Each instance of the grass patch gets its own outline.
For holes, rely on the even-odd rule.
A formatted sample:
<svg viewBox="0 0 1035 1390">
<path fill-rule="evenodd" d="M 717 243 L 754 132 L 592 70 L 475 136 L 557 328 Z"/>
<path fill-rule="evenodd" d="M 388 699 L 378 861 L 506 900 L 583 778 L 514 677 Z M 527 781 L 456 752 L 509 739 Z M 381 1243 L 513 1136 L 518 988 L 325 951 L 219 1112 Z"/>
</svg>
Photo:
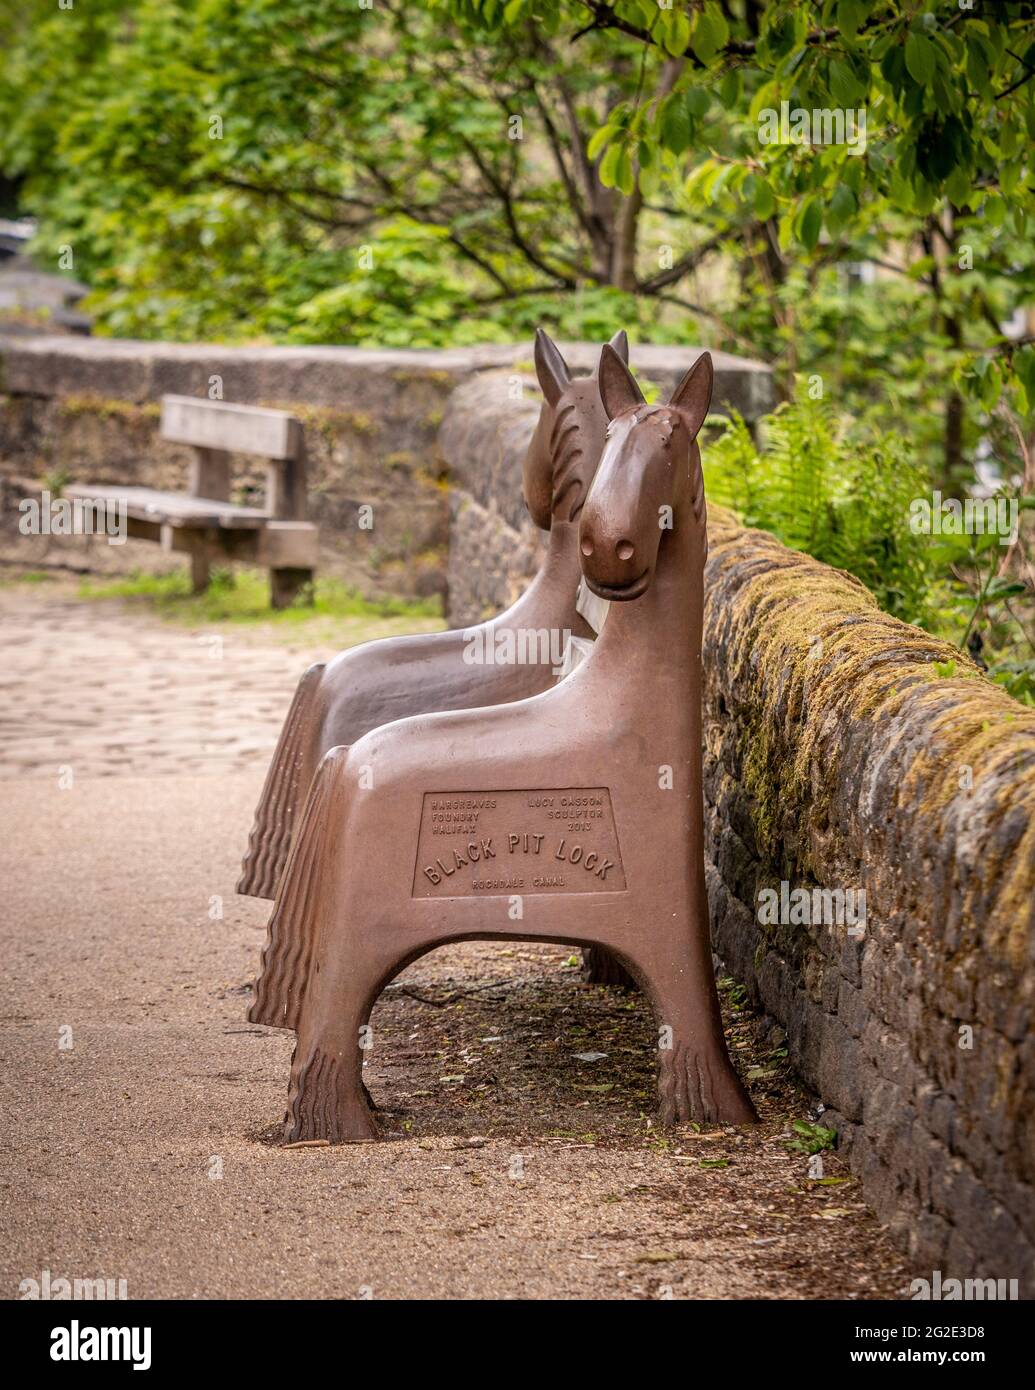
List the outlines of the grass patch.
<svg viewBox="0 0 1035 1390">
<path fill-rule="evenodd" d="M 264 570 L 214 568 L 207 591 L 193 595 L 188 574 L 181 572 L 159 575 L 141 572 L 115 579 L 84 578 L 78 586 L 78 596 L 85 600 L 118 598 L 141 605 L 165 619 L 191 626 L 226 623 L 261 626 L 289 639 L 293 634 L 307 641 L 321 639 L 324 628 L 332 629 L 339 643 L 348 636 L 354 642 L 397 633 L 435 631 L 444 627 L 440 599 L 410 600 L 390 597 L 371 601 L 334 578 L 317 578 L 311 605 L 300 602 L 277 612 L 270 607 L 268 573 Z"/>
<path fill-rule="evenodd" d="M 35 585 L 53 582 L 55 578 L 54 573 L 44 570 L 28 570 L 24 571 L 0 575 L 0 586 Z"/>
</svg>

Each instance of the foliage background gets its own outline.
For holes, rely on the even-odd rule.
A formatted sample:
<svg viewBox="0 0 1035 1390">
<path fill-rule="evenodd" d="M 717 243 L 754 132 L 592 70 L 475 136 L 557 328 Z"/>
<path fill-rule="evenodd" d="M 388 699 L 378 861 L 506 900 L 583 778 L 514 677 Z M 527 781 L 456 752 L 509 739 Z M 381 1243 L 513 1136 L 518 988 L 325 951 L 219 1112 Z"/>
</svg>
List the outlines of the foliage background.
<svg viewBox="0 0 1035 1390">
<path fill-rule="evenodd" d="M 723 466 L 781 477 L 789 440 L 827 449 L 814 478 L 828 516 L 844 514 L 844 478 L 854 479 L 854 522 L 836 535 L 841 562 L 875 583 L 890 487 L 1003 488 L 1018 500 L 1035 492 L 1035 174 L 1035 6 L 982 0 L 260 0 L 0 0 L 0 198 L 39 219 L 36 257 L 88 281 L 99 331 L 125 336 L 423 346 L 526 338 L 538 322 L 563 337 L 603 340 L 623 323 L 637 340 L 701 343 L 767 360 L 791 405 L 749 465 L 749 442 L 727 438 Z M 892 535 L 884 548 L 884 601 L 1012 664 L 1032 660 L 1030 510 L 1017 545 L 982 556 L 966 537 L 942 552 L 932 573 Z M 760 142 L 763 112 L 788 107 L 865 112 L 866 146 Z M 758 521 L 785 524 L 801 498 L 773 486 Z M 797 529 L 816 545 L 815 517 Z"/>
</svg>

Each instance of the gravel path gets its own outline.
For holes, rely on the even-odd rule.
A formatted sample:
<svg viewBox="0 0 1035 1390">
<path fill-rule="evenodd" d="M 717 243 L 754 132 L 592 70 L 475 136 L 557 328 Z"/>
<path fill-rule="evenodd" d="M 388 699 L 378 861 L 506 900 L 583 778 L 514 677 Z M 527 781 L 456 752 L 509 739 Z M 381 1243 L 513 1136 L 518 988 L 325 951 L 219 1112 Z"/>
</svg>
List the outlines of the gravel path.
<svg viewBox="0 0 1035 1390">
<path fill-rule="evenodd" d="M 243 1020 L 263 938 L 267 905 L 234 896 L 233 883 L 267 761 L 298 673 L 316 655 L 235 633 L 188 631 L 113 602 L 81 602 L 62 585 L 0 587 L 0 874 L 4 883 L 3 1090 L 0 1291 L 14 1298 L 24 1278 L 125 1278 L 129 1297 L 861 1298 L 901 1296 L 910 1277 L 835 1156 L 825 1155 L 825 1183 L 809 1179 L 807 1157 L 788 1148 L 788 1121 L 810 1109 L 762 1026 L 725 991 L 730 1042 L 764 1119 L 756 1130 L 654 1129 L 650 1019 L 639 997 L 582 984 L 565 948 L 480 943 L 448 947 L 412 965 L 378 1002 L 367 1078 L 387 1141 L 380 1144 L 290 1151 L 278 1147 L 292 1038 Z"/>
</svg>

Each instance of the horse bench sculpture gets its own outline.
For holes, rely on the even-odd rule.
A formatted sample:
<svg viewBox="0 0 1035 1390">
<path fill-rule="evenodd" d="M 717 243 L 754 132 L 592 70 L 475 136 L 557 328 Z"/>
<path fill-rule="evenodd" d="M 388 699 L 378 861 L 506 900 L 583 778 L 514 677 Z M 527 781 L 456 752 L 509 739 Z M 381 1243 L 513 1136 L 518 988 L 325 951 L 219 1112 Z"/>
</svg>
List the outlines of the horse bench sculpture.
<svg viewBox="0 0 1035 1390">
<path fill-rule="evenodd" d="M 712 969 L 703 863 L 700 664 L 706 524 L 698 434 L 711 401 L 712 363 L 701 355 L 666 406 L 648 407 L 620 356 L 606 346 L 597 375 L 609 436 L 578 521 L 582 573 L 592 592 L 612 603 L 606 625 L 585 659 L 562 682 L 515 703 L 410 717 L 375 728 L 347 748 L 331 749 L 317 770 L 276 901 L 251 1019 L 296 1029 L 285 1131 L 289 1140 L 355 1141 L 378 1137 L 361 1071 L 363 1031 L 380 990 L 404 967 L 434 947 L 461 939 L 530 940 L 600 948 L 612 954 L 648 994 L 658 1023 L 660 1119 L 747 1123 L 756 1116 L 726 1052 Z"/>
</svg>

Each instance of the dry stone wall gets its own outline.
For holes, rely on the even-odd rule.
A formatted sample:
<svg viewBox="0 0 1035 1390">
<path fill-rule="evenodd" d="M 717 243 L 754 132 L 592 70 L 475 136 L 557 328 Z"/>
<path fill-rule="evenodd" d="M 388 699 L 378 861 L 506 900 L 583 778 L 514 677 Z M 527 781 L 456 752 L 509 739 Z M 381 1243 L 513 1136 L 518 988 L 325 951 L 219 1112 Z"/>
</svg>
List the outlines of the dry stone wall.
<svg viewBox="0 0 1035 1390">
<path fill-rule="evenodd" d="M 493 423 L 471 445 L 463 478 L 452 479 L 437 437 L 455 390 L 492 375 L 509 393 L 526 391 L 525 416 L 539 408 L 523 383 L 532 368 L 532 345 L 493 345 L 452 350 L 379 350 L 337 347 L 228 347 L 25 334 L 0 338 L 0 560 L 120 573 L 183 567 L 183 560 L 143 541 L 113 547 L 87 538 L 55 544 L 19 536 L 17 501 L 70 481 L 178 488 L 185 486 L 191 451 L 163 443 L 158 436 L 160 399 L 164 393 L 205 396 L 217 390 L 225 401 L 286 408 L 302 420 L 308 460 L 309 515 L 321 528 L 320 569 L 371 595 L 388 593 L 414 598 L 441 593 L 456 623 L 509 600 L 512 591 L 500 565 L 518 546 L 527 573 L 540 541 L 522 522 L 519 483 L 491 474 Z M 730 402 L 753 420 L 770 402 L 771 377 L 764 365 L 716 353 L 719 385 Z M 694 359 L 698 350 L 645 346 L 634 349 L 639 368 L 663 386 L 674 382 Z M 254 503 L 261 497 L 261 475 L 252 460 L 235 460 L 235 500 Z M 590 344 L 561 344 L 574 372 L 591 372 L 600 349 Z M 373 506 L 373 529 L 360 525 L 363 505 Z M 498 519 L 496 497 L 509 499 Z"/>
</svg>

